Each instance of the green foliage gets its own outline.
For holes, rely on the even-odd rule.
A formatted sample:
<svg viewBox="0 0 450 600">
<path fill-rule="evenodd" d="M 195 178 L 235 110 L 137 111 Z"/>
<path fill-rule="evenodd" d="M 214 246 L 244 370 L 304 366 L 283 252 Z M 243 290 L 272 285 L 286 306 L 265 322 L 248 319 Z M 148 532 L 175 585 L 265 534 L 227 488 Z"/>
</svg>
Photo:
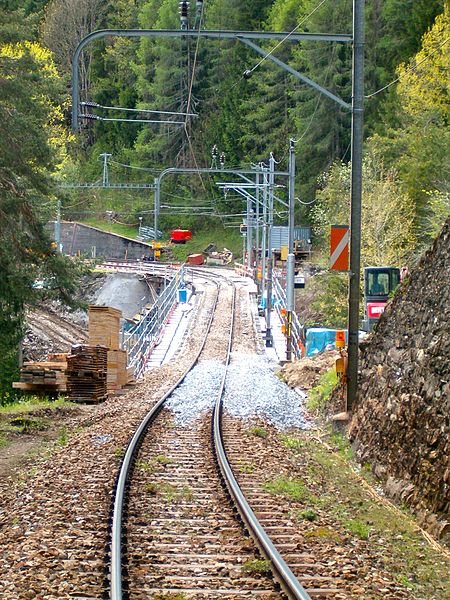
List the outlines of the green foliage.
<svg viewBox="0 0 450 600">
<path fill-rule="evenodd" d="M 257 559 L 245 562 L 242 566 L 242 570 L 247 573 L 251 573 L 268 574 L 271 572 L 270 561 L 266 560 L 255 560 Z"/>
<path fill-rule="evenodd" d="M 265 484 L 264 488 L 269 492 L 276 495 L 281 495 L 297 501 L 303 500 L 309 496 L 309 492 L 307 490 L 303 481 L 295 479 L 289 479 L 283 476 L 281 476 L 276 479 Z"/>
<path fill-rule="evenodd" d="M 24 310 L 40 300 L 55 297 L 72 304 L 72 294 L 76 288 L 77 265 L 65 257 L 58 255 L 52 250 L 50 238 L 45 229 L 45 224 L 50 217 L 55 201 L 51 176 L 65 158 L 61 120 L 62 114 L 58 102 L 64 100 L 61 82 L 48 51 L 35 43 L 0 44 L 0 139 L 9 141 L 0 145 L 0 186 L 2 193 L 0 200 L 0 270 L 2 274 L 0 281 L 0 355 L 6 366 L 1 369 L 3 392 L 10 376 L 14 376 L 14 358 L 17 354 L 17 346 L 23 331 Z M 37 279 L 47 284 L 40 288 L 34 286 Z"/>
<path fill-rule="evenodd" d="M 298 513 L 298 517 L 303 520 L 306 520 L 312 522 L 316 520 L 317 518 L 317 514 L 314 510 L 310 509 L 306 509 Z"/>
<path fill-rule="evenodd" d="M 266 429 L 262 427 L 255 426 L 250 428 L 245 432 L 249 435 L 250 435 L 264 439 L 268 437 L 268 433 Z"/>
<path fill-rule="evenodd" d="M 316 318 L 314 323 L 307 323 L 308 326 L 313 326 L 319 321 L 323 327 L 342 328 L 346 327 L 348 311 L 348 278 L 342 274 L 330 272 L 321 274 L 310 280 L 310 292 L 314 291 L 314 298 L 311 304 L 312 309 L 316 312 Z"/>
<path fill-rule="evenodd" d="M 307 408 L 312 411 L 316 411 L 321 412 L 327 400 L 338 381 L 335 369 L 332 369 L 321 375 L 318 385 L 311 389 L 308 395 Z"/>
</svg>

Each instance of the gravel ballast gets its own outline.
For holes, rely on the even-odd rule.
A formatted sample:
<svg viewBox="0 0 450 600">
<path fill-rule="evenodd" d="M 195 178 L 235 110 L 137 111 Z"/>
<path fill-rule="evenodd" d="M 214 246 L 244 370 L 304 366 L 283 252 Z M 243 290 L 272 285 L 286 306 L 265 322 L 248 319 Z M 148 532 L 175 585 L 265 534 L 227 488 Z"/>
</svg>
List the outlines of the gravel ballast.
<svg viewBox="0 0 450 600">
<path fill-rule="evenodd" d="M 279 429 L 295 427 L 303 429 L 309 428 L 309 423 L 305 416 L 301 398 L 276 377 L 269 362 L 263 357 L 253 354 L 234 354 L 227 373 L 224 403 L 225 409 L 233 416 L 248 420 L 254 417 L 262 418 Z M 174 414 L 176 423 L 182 425 L 188 425 L 213 408 L 225 367 L 220 362 L 213 360 L 201 361 L 186 378 L 182 386 L 175 391 L 166 405 Z"/>
</svg>

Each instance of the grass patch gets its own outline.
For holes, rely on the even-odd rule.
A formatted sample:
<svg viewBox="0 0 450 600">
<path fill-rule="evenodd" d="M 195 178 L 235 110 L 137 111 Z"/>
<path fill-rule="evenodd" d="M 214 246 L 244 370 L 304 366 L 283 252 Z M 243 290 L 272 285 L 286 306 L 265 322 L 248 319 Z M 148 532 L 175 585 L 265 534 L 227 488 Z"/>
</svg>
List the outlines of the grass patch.
<svg viewBox="0 0 450 600">
<path fill-rule="evenodd" d="M 308 503 L 308 507 L 292 513 L 295 518 L 310 520 L 317 508 L 317 519 L 313 521 L 315 526 L 307 533 L 308 539 L 317 543 L 334 541 L 340 544 L 351 544 L 356 547 L 370 540 L 371 546 L 386 570 L 405 588 L 414 590 L 418 598 L 449 599 L 448 562 L 425 541 L 408 511 L 397 512 L 379 503 L 363 487 L 349 464 L 352 454 L 346 438 L 337 434 L 328 438 L 328 443 L 334 447 L 335 453 L 330 452 L 321 443 L 305 434 L 299 439 L 280 435 L 280 441 L 291 450 L 293 458 L 300 468 L 304 479 L 303 501 Z M 272 491 L 289 495 L 289 485 L 285 487 L 284 480 L 278 480 L 271 485 Z M 320 520 L 323 511 L 334 520 L 322 528 Z M 361 475 L 370 470 L 370 464 L 361 469 Z M 313 493 L 317 495 L 315 500 L 311 500 Z"/>
<path fill-rule="evenodd" d="M 62 447 L 66 445 L 68 441 L 69 437 L 68 430 L 64 427 L 63 427 L 60 432 L 56 441 L 57 445 L 61 446 Z"/>
<path fill-rule="evenodd" d="M 251 560 L 245 562 L 242 566 L 242 570 L 247 573 L 253 574 L 257 573 L 262 574 L 269 574 L 271 571 L 270 565 L 270 561 L 266 560 Z"/>
<path fill-rule="evenodd" d="M 367 523 L 363 522 L 362 520 L 351 519 L 347 521 L 344 520 L 343 523 L 347 530 L 361 539 L 365 540 L 369 540 L 370 528 Z"/>
<path fill-rule="evenodd" d="M 307 406 L 308 410 L 321 413 L 323 411 L 325 404 L 338 381 L 335 369 L 333 368 L 321 375 L 318 385 L 311 389 L 308 395 Z"/>
<path fill-rule="evenodd" d="M 138 227 L 135 225 L 129 225 L 111 222 L 100 219 L 89 219 L 81 221 L 85 224 L 92 226 L 107 232 L 114 233 L 126 237 L 133 239 L 136 239 L 138 235 Z"/>
<path fill-rule="evenodd" d="M 298 501 L 306 499 L 310 495 L 303 482 L 295 479 L 289 479 L 284 477 L 280 477 L 272 481 L 265 483 L 264 488 L 269 492 L 276 495 L 281 495 Z"/>
<path fill-rule="evenodd" d="M 294 451 L 298 451 L 302 449 L 304 447 L 305 443 L 301 440 L 297 438 L 291 437 L 286 435 L 282 435 L 281 438 L 280 438 L 284 446 Z"/>
<path fill-rule="evenodd" d="M 330 443 L 338 453 L 340 455 L 347 460 L 350 461 L 354 458 L 353 450 L 349 441 L 346 436 L 339 432 L 332 432 L 329 439 Z"/>
<path fill-rule="evenodd" d="M 169 593 L 167 594 L 159 594 L 152 596 L 154 600 L 185 600 L 185 596 L 181 593 L 171 594 L 173 593 Z"/>
<path fill-rule="evenodd" d="M 310 522 L 314 522 L 317 518 L 317 514 L 314 510 L 310 509 L 306 509 L 297 513 L 297 517 L 302 520 L 306 520 Z"/>
<path fill-rule="evenodd" d="M 201 253 L 209 244 L 214 243 L 219 252 L 226 248 L 232 252 L 234 258 L 239 260 L 242 256 L 242 239 L 239 233 L 230 229 L 225 230 L 224 228 L 212 226 L 205 230 L 196 230 L 193 227 L 193 239 L 183 244 L 174 244 L 172 247 L 173 254 L 175 259 L 181 262 L 186 261 L 188 254 Z"/>
<path fill-rule="evenodd" d="M 22 413 L 30 412 L 43 409 L 55 409 L 63 407 L 72 407 L 76 404 L 67 401 L 63 396 L 55 400 L 50 400 L 46 397 L 42 398 L 35 396 L 31 396 L 24 399 L 0 407 L 0 415 L 12 415 Z"/>
<path fill-rule="evenodd" d="M 9 420 L 9 424 L 12 428 L 11 431 L 19 433 L 32 433 L 38 431 L 42 431 L 49 427 L 49 423 L 48 419 L 38 418 L 27 416 L 20 416 Z"/>
<path fill-rule="evenodd" d="M 255 426 L 246 430 L 247 435 L 250 435 L 264 439 L 268 437 L 268 432 L 265 428 L 257 426 Z"/>
<path fill-rule="evenodd" d="M 174 460 L 169 457 L 162 455 L 158 455 L 155 459 L 158 464 L 164 465 L 173 464 Z"/>
<path fill-rule="evenodd" d="M 179 487 L 173 485 L 167 482 L 163 483 L 152 482 L 147 484 L 145 487 L 145 491 L 151 495 L 155 495 L 161 496 L 168 502 L 177 502 L 183 500 L 191 500 L 193 496 L 192 490 L 186 485 Z"/>
<path fill-rule="evenodd" d="M 252 463 L 248 463 L 241 460 L 238 460 L 238 466 L 239 472 L 249 474 L 254 472 L 256 468 L 256 466 Z"/>
<path fill-rule="evenodd" d="M 330 540 L 339 541 L 340 537 L 337 531 L 329 527 L 322 526 L 318 526 L 313 529 L 305 533 L 305 537 L 312 539 L 322 540 L 326 541 Z"/>
</svg>

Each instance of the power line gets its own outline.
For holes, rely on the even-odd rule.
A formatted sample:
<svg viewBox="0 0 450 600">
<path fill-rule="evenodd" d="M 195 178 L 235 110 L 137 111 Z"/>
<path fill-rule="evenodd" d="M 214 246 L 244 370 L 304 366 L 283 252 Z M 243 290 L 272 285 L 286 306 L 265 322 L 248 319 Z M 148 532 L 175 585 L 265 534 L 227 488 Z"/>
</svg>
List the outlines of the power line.
<svg viewBox="0 0 450 600">
<path fill-rule="evenodd" d="M 447 38 L 441 43 L 431 52 L 425 57 L 417 63 L 413 64 L 405 70 L 405 72 L 394 80 L 389 83 L 373 93 L 364 97 L 367 99 L 369 99 L 375 96 L 391 86 L 399 81 L 404 74 L 409 72 L 413 70 L 420 65 L 428 60 L 432 55 L 449 41 L 450 37 Z"/>
<path fill-rule="evenodd" d="M 80 102 L 80 106 L 84 106 L 92 108 L 98 108 L 108 110 L 113 110 L 125 112 L 132 112 L 145 113 L 160 114 L 182 116 L 191 116 L 195 117 L 199 115 L 192 113 L 192 114 L 181 112 L 163 111 L 159 110 L 145 109 L 134 108 L 120 107 L 107 106 L 103 105 L 93 102 Z"/>
<path fill-rule="evenodd" d="M 306 16 L 297 24 L 295 28 L 291 31 L 281 40 L 250 70 L 245 73 L 249 74 L 254 72 L 256 68 L 258 68 L 268 57 L 272 55 L 275 50 L 281 45 L 292 35 L 298 30 L 300 26 L 312 16 L 327 0 L 321 0 L 321 2 Z"/>
</svg>

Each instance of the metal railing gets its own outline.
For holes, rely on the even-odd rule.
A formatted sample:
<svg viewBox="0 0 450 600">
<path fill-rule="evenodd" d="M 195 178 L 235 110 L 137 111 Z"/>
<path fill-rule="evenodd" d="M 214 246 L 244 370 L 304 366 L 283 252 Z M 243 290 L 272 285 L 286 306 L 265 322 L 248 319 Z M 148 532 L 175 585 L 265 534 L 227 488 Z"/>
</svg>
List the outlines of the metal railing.
<svg viewBox="0 0 450 600">
<path fill-rule="evenodd" d="M 303 326 L 300 322 L 296 313 L 292 312 L 292 350 L 296 358 L 302 358 L 302 348 L 304 348 L 303 341 Z M 273 277 L 273 287 L 272 289 L 275 300 L 273 308 L 277 313 L 281 321 L 283 322 L 284 318 L 281 312 L 282 308 L 286 309 L 287 304 L 286 293 L 279 281 L 276 277 Z"/>
<path fill-rule="evenodd" d="M 166 284 L 154 304 L 143 314 L 139 323 L 127 330 L 125 324 L 122 329 L 122 348 L 128 352 L 128 367 L 133 367 L 134 371 L 134 376 L 137 378 L 143 374 L 148 360 L 152 350 L 159 340 L 166 322 L 175 308 L 178 302 L 178 290 L 184 286 L 185 276 L 185 270 L 184 265 L 175 271 L 170 269 L 164 272 L 159 270 L 158 275 L 163 277 Z"/>
</svg>

